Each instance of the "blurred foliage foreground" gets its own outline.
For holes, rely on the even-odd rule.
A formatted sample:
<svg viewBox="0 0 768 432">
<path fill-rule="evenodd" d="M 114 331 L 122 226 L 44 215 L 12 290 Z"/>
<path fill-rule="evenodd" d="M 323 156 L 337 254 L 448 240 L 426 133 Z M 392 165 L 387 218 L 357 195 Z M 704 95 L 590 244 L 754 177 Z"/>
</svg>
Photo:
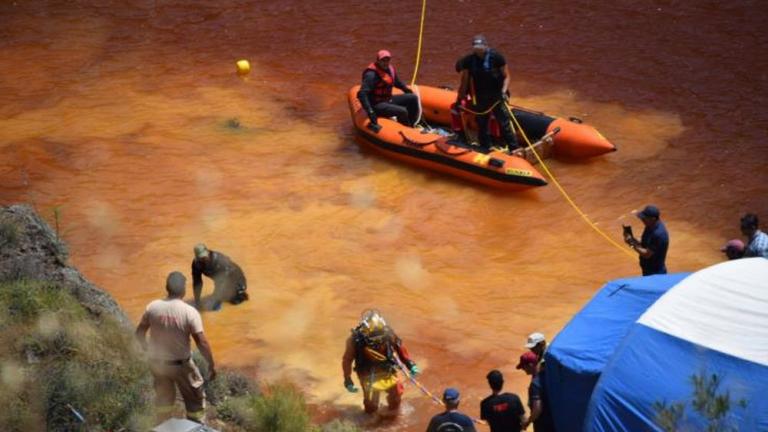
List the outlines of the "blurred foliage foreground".
<svg viewBox="0 0 768 432">
<path fill-rule="evenodd" d="M 154 423 L 152 379 L 143 354 L 139 351 L 130 331 L 108 316 L 96 317 L 89 313 L 67 292 L 48 282 L 13 280 L 0 282 L 0 407 L 0 430 L 9 432 L 26 431 L 149 431 Z M 360 430 L 353 424 L 337 420 L 322 426 L 312 424 L 308 408 L 301 392 L 291 385 L 284 383 L 267 386 L 262 393 L 251 379 L 235 371 L 223 369 L 216 380 L 205 385 L 209 407 L 208 418 L 213 426 L 225 431 L 303 432 L 307 431 L 352 432 Z M 206 367 L 201 356 L 195 355 L 196 360 L 204 371 Z M 183 417 L 183 410 L 179 404 L 178 416 Z"/>
</svg>

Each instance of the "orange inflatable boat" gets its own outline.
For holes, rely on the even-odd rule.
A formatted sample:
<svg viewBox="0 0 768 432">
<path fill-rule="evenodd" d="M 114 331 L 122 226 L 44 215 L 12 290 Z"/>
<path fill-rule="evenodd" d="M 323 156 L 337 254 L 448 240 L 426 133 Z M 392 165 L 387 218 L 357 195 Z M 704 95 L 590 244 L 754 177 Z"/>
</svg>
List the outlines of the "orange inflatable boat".
<svg viewBox="0 0 768 432">
<path fill-rule="evenodd" d="M 354 86 L 349 90 L 348 99 L 352 119 L 358 133 L 357 140 L 364 146 L 387 156 L 424 168 L 448 174 L 493 187 L 508 190 L 517 190 L 546 185 L 547 181 L 533 165 L 536 160 L 529 148 L 511 153 L 499 150 L 484 151 L 475 145 L 469 144 L 450 133 L 451 117 L 450 109 L 456 99 L 456 91 L 420 85 L 413 89 L 419 95 L 422 106 L 422 118 L 436 129 L 421 130 L 409 127 L 386 118 L 379 118 L 380 131 L 374 132 L 368 128 L 369 120 L 357 97 L 359 86 Z M 588 158 L 615 151 L 615 146 L 606 139 L 594 128 L 576 119 L 564 119 L 513 106 L 512 112 L 528 138 L 534 145 L 539 155 L 570 158 Z M 476 128 L 473 115 L 464 113 L 465 124 L 470 131 Z M 518 130 L 518 142 L 527 147 Z"/>
</svg>

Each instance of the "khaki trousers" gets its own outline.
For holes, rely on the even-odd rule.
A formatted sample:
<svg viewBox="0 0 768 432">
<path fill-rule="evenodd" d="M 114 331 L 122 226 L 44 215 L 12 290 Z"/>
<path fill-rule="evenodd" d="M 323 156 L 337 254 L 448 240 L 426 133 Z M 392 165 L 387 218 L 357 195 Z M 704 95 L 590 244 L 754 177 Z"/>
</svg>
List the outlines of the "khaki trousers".
<svg viewBox="0 0 768 432">
<path fill-rule="evenodd" d="M 191 359 L 176 363 L 160 360 L 151 360 L 150 368 L 154 378 L 154 386 L 156 394 L 156 404 L 159 418 L 167 417 L 171 414 L 176 397 L 176 390 L 177 386 L 183 399 L 188 419 L 198 422 L 204 421 L 205 397 L 203 388 L 204 380 L 199 370 Z"/>
</svg>

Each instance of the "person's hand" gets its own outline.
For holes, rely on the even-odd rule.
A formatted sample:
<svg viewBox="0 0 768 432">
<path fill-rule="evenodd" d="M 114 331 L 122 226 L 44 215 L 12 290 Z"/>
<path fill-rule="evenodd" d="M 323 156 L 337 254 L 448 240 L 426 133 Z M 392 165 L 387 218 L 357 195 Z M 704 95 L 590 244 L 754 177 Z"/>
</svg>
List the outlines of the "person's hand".
<svg viewBox="0 0 768 432">
<path fill-rule="evenodd" d="M 502 98 L 505 103 L 508 104 L 509 104 L 510 96 L 508 92 L 503 92 L 502 94 Z"/>
<path fill-rule="evenodd" d="M 367 128 L 371 130 L 375 133 L 377 133 L 383 128 L 377 123 L 373 122 L 369 122 L 367 126 Z"/>
<path fill-rule="evenodd" d="M 356 393 L 359 391 L 358 390 L 354 385 L 353 381 L 349 378 L 345 378 L 344 382 L 344 386 L 349 393 Z"/>
<path fill-rule="evenodd" d="M 418 366 L 415 363 L 411 365 L 409 371 L 412 377 L 414 377 L 418 376 L 421 372 Z"/>
<path fill-rule="evenodd" d="M 414 92 L 410 89 L 411 88 L 406 87 L 405 88 L 403 91 L 405 94 L 410 94 Z"/>
<path fill-rule="evenodd" d="M 214 367 L 209 367 L 209 375 L 208 380 L 211 381 L 215 380 L 217 376 L 217 373 Z"/>
</svg>

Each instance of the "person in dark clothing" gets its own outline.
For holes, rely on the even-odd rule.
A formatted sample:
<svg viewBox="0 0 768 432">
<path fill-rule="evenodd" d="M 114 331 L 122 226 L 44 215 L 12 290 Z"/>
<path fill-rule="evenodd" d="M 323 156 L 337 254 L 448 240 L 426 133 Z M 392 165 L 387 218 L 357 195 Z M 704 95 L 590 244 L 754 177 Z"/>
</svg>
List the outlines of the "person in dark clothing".
<svg viewBox="0 0 768 432">
<path fill-rule="evenodd" d="M 391 63 L 391 53 L 385 49 L 377 52 L 377 60 L 369 65 L 364 71 L 362 77 L 362 83 L 357 95 L 370 120 L 368 127 L 377 133 L 380 128 L 378 121 L 378 116 L 389 117 L 396 117 L 399 123 L 409 126 L 413 126 L 417 120 L 419 106 L 418 98 L 400 79 Z M 403 90 L 404 94 L 392 96 L 393 87 Z"/>
<path fill-rule="evenodd" d="M 554 421 L 551 414 L 548 399 L 545 388 L 546 378 L 545 372 L 546 368 L 540 363 L 536 354 L 530 351 L 521 355 L 517 369 L 522 369 L 528 375 L 532 377 L 529 387 L 528 404 L 531 412 L 529 416 L 522 425 L 522 429 L 526 429 L 528 425 L 533 424 L 533 428 L 534 432 L 555 432 Z"/>
<path fill-rule="evenodd" d="M 404 388 L 398 374 L 398 363 L 402 362 L 413 377 L 421 372 L 411 357 L 402 341 L 389 326 L 379 312 L 375 310 L 365 310 L 360 322 L 346 341 L 345 351 L 342 358 L 342 369 L 344 376 L 344 387 L 351 393 L 355 393 L 359 390 L 354 386 L 352 379 L 353 364 L 363 391 L 363 402 L 365 413 L 372 414 L 378 410 L 380 396 L 383 391 L 387 394 L 387 401 L 390 412 L 397 413 Z"/>
<path fill-rule="evenodd" d="M 482 400 L 480 407 L 481 415 L 481 419 L 486 420 L 490 427 L 491 432 L 520 432 L 523 424 L 526 420 L 525 410 L 520 399 L 516 394 L 507 392 L 501 393 L 503 387 L 504 381 L 502 373 L 497 370 L 493 370 L 487 374 L 488 383 L 492 391 L 491 395 Z"/>
<path fill-rule="evenodd" d="M 457 110 L 464 103 L 468 93 L 471 98 L 471 110 L 477 112 L 489 112 L 485 114 L 476 116 L 478 128 L 478 137 L 481 148 L 488 150 L 491 146 L 491 137 L 489 131 L 490 114 L 493 113 L 501 128 L 503 138 L 509 150 L 514 150 L 519 148 L 513 126 L 506 106 L 510 76 L 509 70 L 505 58 L 500 53 L 490 48 L 486 39 L 483 35 L 478 35 L 473 38 L 473 52 L 460 59 L 456 65 L 457 72 L 461 72 L 461 79 L 456 104 Z"/>
<path fill-rule="evenodd" d="M 746 237 L 747 241 L 744 251 L 743 257 L 759 257 L 768 258 L 768 235 L 760 230 L 758 217 L 756 214 L 748 213 L 743 216 L 740 221 L 740 226 L 742 234 Z"/>
<path fill-rule="evenodd" d="M 236 305 L 248 299 L 246 278 L 241 268 L 227 256 L 215 251 L 209 250 L 202 242 L 194 247 L 195 257 L 191 265 L 195 306 L 200 309 L 218 310 L 222 302 L 226 301 Z M 214 280 L 214 292 L 203 305 L 201 302 L 201 296 L 203 285 L 202 274 Z"/>
<path fill-rule="evenodd" d="M 669 244 L 669 236 L 665 226 L 660 220 L 660 212 L 656 206 L 652 205 L 648 205 L 636 215 L 643 223 L 645 227 L 639 242 L 632 234 L 630 229 L 625 228 L 624 240 L 629 246 L 639 254 L 639 261 L 643 276 L 667 273 L 665 262 Z"/>
<path fill-rule="evenodd" d="M 443 397 L 443 401 L 445 408 L 444 412 L 436 415 L 432 418 L 426 431 L 429 432 L 476 432 L 472 419 L 466 415 L 459 412 L 458 408 L 460 400 L 460 395 L 458 390 L 453 388 L 447 388 L 444 392 Z"/>
</svg>

